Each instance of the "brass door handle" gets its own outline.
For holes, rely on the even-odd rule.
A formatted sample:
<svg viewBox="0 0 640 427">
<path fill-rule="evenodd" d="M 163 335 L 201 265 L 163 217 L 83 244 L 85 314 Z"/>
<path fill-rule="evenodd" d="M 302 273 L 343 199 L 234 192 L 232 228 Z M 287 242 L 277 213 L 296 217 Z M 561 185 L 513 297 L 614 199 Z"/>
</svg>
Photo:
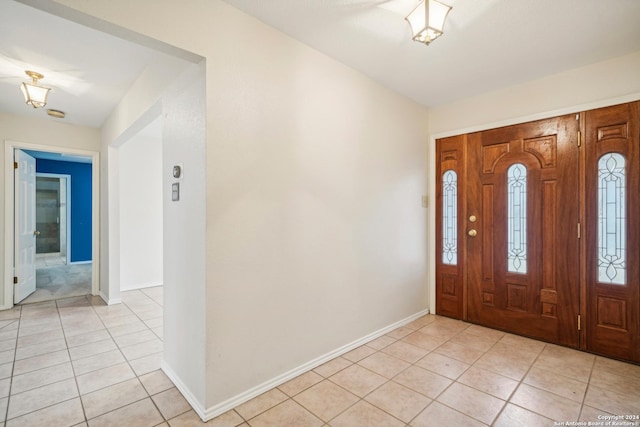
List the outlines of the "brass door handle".
<svg viewBox="0 0 640 427">
<path fill-rule="evenodd" d="M 475 229 L 470 229 L 467 234 L 471 237 L 475 237 L 477 234 L 477 230 Z"/>
<path fill-rule="evenodd" d="M 34 236 L 38 237 L 41 233 L 41 232 L 37 230 L 36 229 L 33 233 Z"/>
</svg>

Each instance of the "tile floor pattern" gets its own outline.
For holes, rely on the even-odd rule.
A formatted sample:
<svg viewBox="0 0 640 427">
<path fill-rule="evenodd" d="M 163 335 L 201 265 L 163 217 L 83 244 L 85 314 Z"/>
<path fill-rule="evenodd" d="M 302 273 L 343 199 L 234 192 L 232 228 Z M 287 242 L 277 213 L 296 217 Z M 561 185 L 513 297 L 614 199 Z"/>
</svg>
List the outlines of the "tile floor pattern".
<svg viewBox="0 0 640 427">
<path fill-rule="evenodd" d="M 210 426 L 377 426 L 553 426 L 556 421 L 597 421 L 600 415 L 640 415 L 640 367 L 430 314 L 324 364 L 206 423 Z M 159 369 L 162 346 L 162 287 L 123 293 L 123 304 L 109 307 L 94 297 L 75 298 L 31 305 L 0 313 L 0 413 L 6 416 L 6 425 L 151 426 L 205 426 L 170 381 Z"/>
</svg>

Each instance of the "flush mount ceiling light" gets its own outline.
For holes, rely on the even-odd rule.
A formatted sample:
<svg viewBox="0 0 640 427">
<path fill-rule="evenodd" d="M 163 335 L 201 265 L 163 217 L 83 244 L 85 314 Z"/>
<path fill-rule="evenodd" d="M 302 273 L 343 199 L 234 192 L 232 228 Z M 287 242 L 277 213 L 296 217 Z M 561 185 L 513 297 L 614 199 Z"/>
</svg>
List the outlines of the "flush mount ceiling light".
<svg viewBox="0 0 640 427">
<path fill-rule="evenodd" d="M 444 23 L 448 13 L 452 8 L 436 0 L 423 0 L 418 5 L 406 18 L 411 28 L 413 40 L 428 45 L 434 40 L 443 34 Z"/>
<path fill-rule="evenodd" d="M 26 104 L 30 105 L 34 108 L 40 108 L 45 106 L 48 93 L 50 88 L 38 86 L 38 80 L 43 79 L 43 75 L 34 71 L 27 70 L 25 73 L 32 78 L 32 82 L 23 82 L 20 88 L 25 98 Z"/>
<path fill-rule="evenodd" d="M 55 118 L 61 118 L 59 119 L 65 118 L 65 112 L 58 110 L 52 109 L 48 109 L 47 112 L 48 115 Z"/>
</svg>

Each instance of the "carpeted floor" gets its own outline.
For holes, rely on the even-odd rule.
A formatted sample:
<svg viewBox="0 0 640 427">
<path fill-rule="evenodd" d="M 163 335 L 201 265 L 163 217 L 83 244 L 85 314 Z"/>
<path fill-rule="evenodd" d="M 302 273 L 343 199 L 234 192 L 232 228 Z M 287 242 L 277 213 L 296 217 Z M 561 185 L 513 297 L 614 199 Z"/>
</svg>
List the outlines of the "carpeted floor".
<svg viewBox="0 0 640 427">
<path fill-rule="evenodd" d="M 92 263 L 86 264 L 57 265 L 53 266 L 39 266 L 36 271 L 36 291 L 20 303 L 25 304 L 86 295 L 91 293 Z"/>
</svg>

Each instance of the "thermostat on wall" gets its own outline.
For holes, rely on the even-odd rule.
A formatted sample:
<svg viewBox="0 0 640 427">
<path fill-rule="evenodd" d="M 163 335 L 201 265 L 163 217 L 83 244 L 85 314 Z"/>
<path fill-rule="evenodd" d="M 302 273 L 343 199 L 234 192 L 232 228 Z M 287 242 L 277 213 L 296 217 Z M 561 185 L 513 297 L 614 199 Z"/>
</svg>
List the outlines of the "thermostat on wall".
<svg viewBox="0 0 640 427">
<path fill-rule="evenodd" d="M 172 176 L 175 178 L 180 178 L 182 175 L 182 165 L 174 165 L 173 168 L 172 172 Z"/>
</svg>

